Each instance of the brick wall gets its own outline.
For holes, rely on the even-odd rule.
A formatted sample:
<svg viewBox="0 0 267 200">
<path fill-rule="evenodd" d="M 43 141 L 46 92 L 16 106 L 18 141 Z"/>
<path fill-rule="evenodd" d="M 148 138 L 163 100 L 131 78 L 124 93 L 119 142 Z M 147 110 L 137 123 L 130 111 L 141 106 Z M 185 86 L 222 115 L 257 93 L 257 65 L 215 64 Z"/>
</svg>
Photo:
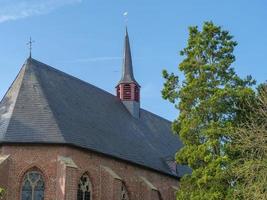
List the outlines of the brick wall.
<svg viewBox="0 0 267 200">
<path fill-rule="evenodd" d="M 0 187 L 4 187 L 4 189 L 6 189 L 8 184 L 9 167 L 10 162 L 9 155 L 0 155 Z M 6 200 L 6 195 L 5 195 L 3 200 Z"/>
<path fill-rule="evenodd" d="M 34 167 L 39 169 L 43 174 L 45 182 L 45 200 L 74 200 L 76 197 L 77 186 L 80 178 L 86 171 L 92 184 L 93 194 L 93 200 L 107 200 L 118 199 L 121 194 L 121 187 L 124 184 L 128 191 L 130 200 L 170 200 L 175 199 L 173 188 L 178 185 L 177 180 L 171 177 L 134 165 L 92 152 L 66 146 L 46 145 L 5 145 L 0 148 L 0 155 L 9 155 L 9 168 L 1 171 L 1 164 L 0 167 L 0 182 L 4 180 L 5 170 L 9 171 L 8 183 L 4 183 L 8 189 L 8 200 L 20 200 L 21 182 L 25 173 L 30 169 Z"/>
</svg>

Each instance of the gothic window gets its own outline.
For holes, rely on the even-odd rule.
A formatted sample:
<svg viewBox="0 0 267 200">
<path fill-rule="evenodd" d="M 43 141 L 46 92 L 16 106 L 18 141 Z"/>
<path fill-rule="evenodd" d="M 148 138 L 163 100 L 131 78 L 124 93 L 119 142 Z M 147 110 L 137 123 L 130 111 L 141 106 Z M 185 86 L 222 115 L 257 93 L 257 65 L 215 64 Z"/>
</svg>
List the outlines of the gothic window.
<svg viewBox="0 0 267 200">
<path fill-rule="evenodd" d="M 89 176 L 85 174 L 80 178 L 78 186 L 77 199 L 78 200 L 92 200 L 92 188 L 91 183 L 89 179 Z"/>
<path fill-rule="evenodd" d="M 22 194 L 21 200 L 44 200 L 44 182 L 42 174 L 38 171 L 29 171 L 24 177 L 22 185 L 22 191 L 21 196 Z"/>
<path fill-rule="evenodd" d="M 128 193 L 126 188 L 124 184 L 123 184 L 121 188 L 121 196 L 120 200 L 129 200 Z"/>
</svg>

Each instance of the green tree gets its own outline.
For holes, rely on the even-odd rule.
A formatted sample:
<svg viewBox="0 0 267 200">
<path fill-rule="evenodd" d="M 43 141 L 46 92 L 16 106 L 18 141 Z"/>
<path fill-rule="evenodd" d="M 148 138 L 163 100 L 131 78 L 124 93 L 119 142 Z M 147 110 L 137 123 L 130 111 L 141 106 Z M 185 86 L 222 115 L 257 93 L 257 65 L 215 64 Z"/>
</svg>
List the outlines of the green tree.
<svg viewBox="0 0 267 200">
<path fill-rule="evenodd" d="M 254 82 L 249 75 L 246 79 L 241 79 L 235 72 L 231 66 L 235 59 L 233 52 L 234 48 L 237 44 L 228 32 L 210 22 L 205 22 L 201 31 L 195 26 L 189 28 L 189 36 L 187 47 L 182 50 L 180 54 L 186 58 L 179 64 L 179 69 L 184 75 L 182 83 L 180 83 L 179 77 L 173 73 L 169 73 L 164 69 L 163 76 L 165 80 L 164 87 L 162 91 L 163 98 L 169 100 L 179 111 L 179 116 L 173 123 L 173 131 L 179 135 L 184 145 L 185 146 L 176 153 L 176 161 L 180 164 L 187 165 L 192 169 L 192 173 L 183 177 L 181 181 L 179 190 L 177 194 L 177 199 L 186 200 L 215 200 L 226 199 L 227 195 L 231 195 L 231 191 L 232 177 L 227 173 L 227 169 L 231 160 L 228 155 L 226 147 L 230 141 L 230 137 L 235 129 L 237 122 L 241 120 L 242 112 L 238 107 L 244 102 L 246 98 L 253 95 L 253 91 L 250 87 Z"/>
<path fill-rule="evenodd" d="M 229 149 L 234 150 L 235 154 L 235 159 L 232 165 L 231 171 L 234 177 L 236 178 L 234 184 L 235 187 L 234 192 L 235 199 L 246 200 L 266 200 L 267 198 L 267 129 L 267 85 L 262 84 L 258 89 L 258 94 L 255 101 L 249 101 L 245 104 L 249 109 L 251 111 L 246 114 L 246 118 L 243 123 L 241 123 L 232 136 L 232 142 Z"/>
<path fill-rule="evenodd" d="M 4 196 L 4 189 L 0 187 L 0 198 L 1 200 Z"/>
</svg>

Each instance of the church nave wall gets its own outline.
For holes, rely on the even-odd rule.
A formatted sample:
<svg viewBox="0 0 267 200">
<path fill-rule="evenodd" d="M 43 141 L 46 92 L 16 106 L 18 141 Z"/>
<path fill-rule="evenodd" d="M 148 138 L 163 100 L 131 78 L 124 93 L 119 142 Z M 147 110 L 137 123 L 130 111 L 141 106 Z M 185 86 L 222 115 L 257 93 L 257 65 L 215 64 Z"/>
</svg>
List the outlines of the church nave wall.
<svg viewBox="0 0 267 200">
<path fill-rule="evenodd" d="M 175 188 L 178 184 L 178 180 L 169 176 L 164 175 L 154 171 L 100 154 L 72 147 L 56 145 L 5 145 L 0 148 L 1 156 L 9 155 L 4 164 L 0 164 L 0 184 L 7 188 L 7 200 L 19 200 L 22 194 L 22 182 L 28 172 L 32 171 L 41 174 L 44 181 L 44 200 L 70 200 L 77 199 L 77 191 L 80 195 L 89 195 L 94 200 L 120 199 L 125 200 L 170 200 L 175 199 Z"/>
</svg>

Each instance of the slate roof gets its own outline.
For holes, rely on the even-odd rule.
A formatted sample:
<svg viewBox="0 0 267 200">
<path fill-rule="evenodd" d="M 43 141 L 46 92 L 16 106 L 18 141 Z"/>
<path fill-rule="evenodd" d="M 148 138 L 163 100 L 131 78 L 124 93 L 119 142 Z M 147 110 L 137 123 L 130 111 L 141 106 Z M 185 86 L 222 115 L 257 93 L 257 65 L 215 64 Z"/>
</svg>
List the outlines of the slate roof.
<svg viewBox="0 0 267 200">
<path fill-rule="evenodd" d="M 140 112 L 140 119 L 135 119 L 127 110 L 119 99 L 115 96 L 103 90 L 31 58 L 29 58 L 24 64 L 17 77 L 0 103 L 0 143 L 24 143 L 65 144 L 72 145 L 104 154 L 150 168 L 171 176 L 182 176 L 188 169 L 180 165 L 178 168 L 178 174 L 175 174 L 165 162 L 165 158 L 169 157 L 173 157 L 175 153 L 182 145 L 177 136 L 171 133 L 170 122 L 154 114 L 143 109 Z"/>
</svg>

